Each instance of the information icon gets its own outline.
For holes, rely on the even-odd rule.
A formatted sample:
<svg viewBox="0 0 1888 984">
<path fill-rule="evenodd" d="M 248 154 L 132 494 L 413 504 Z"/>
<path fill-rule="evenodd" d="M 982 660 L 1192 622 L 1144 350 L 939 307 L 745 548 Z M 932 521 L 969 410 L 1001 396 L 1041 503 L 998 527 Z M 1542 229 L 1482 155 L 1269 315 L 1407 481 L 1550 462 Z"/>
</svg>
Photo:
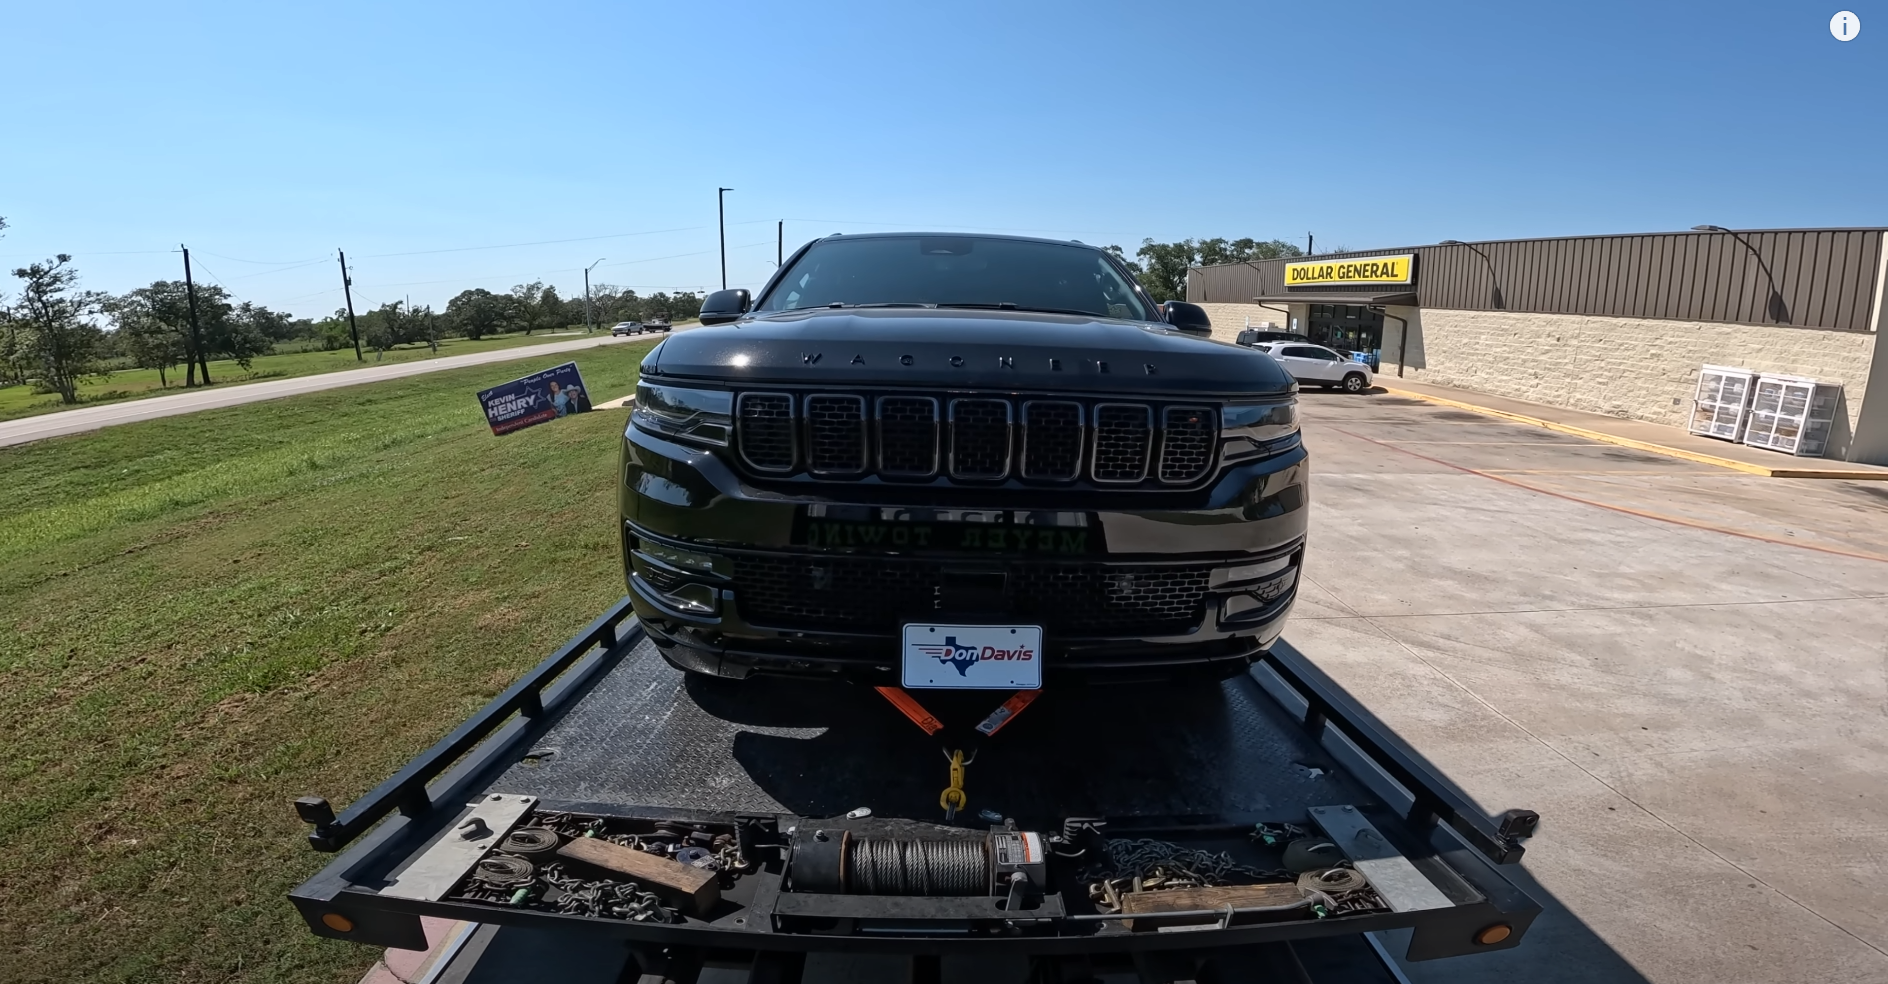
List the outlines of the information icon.
<svg viewBox="0 0 1888 984">
<path fill-rule="evenodd" d="M 1845 42 L 1852 40 L 1859 35 L 1860 25 L 1859 17 L 1854 13 L 1846 10 L 1835 13 L 1830 22 L 1830 32 L 1836 40 Z"/>
</svg>

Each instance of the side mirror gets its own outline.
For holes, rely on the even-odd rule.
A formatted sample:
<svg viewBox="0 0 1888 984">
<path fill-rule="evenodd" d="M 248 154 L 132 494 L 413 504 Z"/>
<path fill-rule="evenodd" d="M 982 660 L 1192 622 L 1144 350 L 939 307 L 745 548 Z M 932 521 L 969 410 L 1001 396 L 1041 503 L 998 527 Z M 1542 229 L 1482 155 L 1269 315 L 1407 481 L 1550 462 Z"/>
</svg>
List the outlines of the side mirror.
<svg viewBox="0 0 1888 984">
<path fill-rule="evenodd" d="M 748 290 L 736 288 L 719 290 L 709 293 L 703 303 L 699 318 L 701 325 L 712 325 L 733 322 L 750 309 L 751 298 Z"/>
<path fill-rule="evenodd" d="M 1167 301 L 1162 304 L 1161 308 L 1168 324 L 1178 330 L 1189 334 L 1210 336 L 1212 328 L 1209 316 L 1201 305 L 1180 301 Z"/>
</svg>

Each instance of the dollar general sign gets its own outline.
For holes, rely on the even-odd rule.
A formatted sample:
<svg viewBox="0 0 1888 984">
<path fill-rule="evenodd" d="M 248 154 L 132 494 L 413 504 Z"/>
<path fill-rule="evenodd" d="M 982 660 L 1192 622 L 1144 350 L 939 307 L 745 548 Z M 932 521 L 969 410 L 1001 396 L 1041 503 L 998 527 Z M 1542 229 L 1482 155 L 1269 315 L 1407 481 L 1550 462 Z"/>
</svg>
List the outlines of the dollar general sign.
<svg viewBox="0 0 1888 984">
<path fill-rule="evenodd" d="M 1285 267 L 1285 286 L 1291 287 L 1351 284 L 1407 284 L 1412 282 L 1414 254 L 1388 255 L 1343 260 L 1288 263 Z"/>
</svg>

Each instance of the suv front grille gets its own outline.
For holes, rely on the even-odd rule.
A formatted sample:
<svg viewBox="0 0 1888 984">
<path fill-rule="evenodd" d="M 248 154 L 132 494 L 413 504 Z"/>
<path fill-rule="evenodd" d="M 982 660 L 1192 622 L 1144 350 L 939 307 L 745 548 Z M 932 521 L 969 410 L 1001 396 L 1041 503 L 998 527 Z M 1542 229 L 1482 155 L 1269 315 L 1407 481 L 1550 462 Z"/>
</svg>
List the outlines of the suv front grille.
<svg viewBox="0 0 1888 984">
<path fill-rule="evenodd" d="M 950 474 L 952 478 L 978 480 L 997 480 L 1007 476 L 1010 462 L 1010 405 L 1006 400 L 986 399 L 956 399 L 951 402 L 951 437 Z"/>
<path fill-rule="evenodd" d="M 789 472 L 795 467 L 797 460 L 793 423 L 793 397 L 783 393 L 742 393 L 738 401 L 737 437 L 742 457 L 750 467 L 762 472 Z"/>
<path fill-rule="evenodd" d="M 1097 406 L 1094 442 L 1093 473 L 1098 482 L 1137 482 L 1145 479 L 1153 435 L 1151 407 L 1135 404 L 1108 403 Z"/>
<path fill-rule="evenodd" d="M 878 557 L 859 559 L 747 554 L 732 556 L 734 596 L 744 618 L 757 625 L 787 628 L 842 628 L 893 631 L 902 621 L 945 613 L 946 572 L 963 564 Z M 1200 623 L 1207 600 L 1211 564 L 1120 566 L 1088 563 L 1016 562 L 979 565 L 979 570 L 1002 574 L 1001 601 L 1009 617 L 1020 618 L 1062 637 L 1128 634 L 1179 634 Z"/>
<path fill-rule="evenodd" d="M 738 395 L 736 438 L 740 459 L 757 473 L 784 475 L 800 470 L 820 478 L 849 478 L 871 473 L 890 479 L 921 480 L 944 476 L 962 482 L 997 482 L 1016 476 L 1031 482 L 1069 483 L 1084 480 L 1124 486 L 1155 482 L 1172 486 L 1190 485 L 1207 477 L 1217 459 L 1218 427 L 1211 407 L 989 396 L 880 395 L 751 391 Z"/>
<path fill-rule="evenodd" d="M 858 396 L 821 394 L 805 397 L 805 412 L 807 427 L 807 467 L 811 473 L 826 475 L 851 475 L 863 472 L 866 467 L 866 425 L 863 398 Z"/>
</svg>

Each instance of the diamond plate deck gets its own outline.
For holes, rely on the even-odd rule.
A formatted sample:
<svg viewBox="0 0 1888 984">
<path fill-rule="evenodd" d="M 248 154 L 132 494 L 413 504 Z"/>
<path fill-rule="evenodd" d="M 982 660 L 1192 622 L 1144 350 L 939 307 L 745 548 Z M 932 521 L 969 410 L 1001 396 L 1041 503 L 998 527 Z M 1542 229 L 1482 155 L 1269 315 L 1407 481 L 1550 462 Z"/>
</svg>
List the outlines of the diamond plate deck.
<svg viewBox="0 0 1888 984">
<path fill-rule="evenodd" d="M 685 810 L 775 812 L 824 817 L 864 806 L 883 816 L 934 818 L 947 767 L 938 741 L 925 736 L 868 687 L 831 682 L 759 678 L 743 681 L 686 680 L 646 642 L 629 654 L 492 786 L 491 791 L 537 795 L 549 806 L 662 807 Z M 968 770 L 969 811 L 992 809 L 1029 824 L 1056 824 L 1066 815 L 1303 817 L 1310 806 L 1332 803 L 1374 804 L 1377 799 L 1350 779 L 1246 676 L 1216 685 L 1049 687 L 1024 715 L 983 745 Z M 1008 695 L 993 693 L 923 692 L 917 696 L 961 739 Z"/>
</svg>

